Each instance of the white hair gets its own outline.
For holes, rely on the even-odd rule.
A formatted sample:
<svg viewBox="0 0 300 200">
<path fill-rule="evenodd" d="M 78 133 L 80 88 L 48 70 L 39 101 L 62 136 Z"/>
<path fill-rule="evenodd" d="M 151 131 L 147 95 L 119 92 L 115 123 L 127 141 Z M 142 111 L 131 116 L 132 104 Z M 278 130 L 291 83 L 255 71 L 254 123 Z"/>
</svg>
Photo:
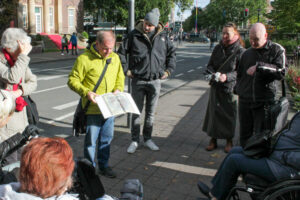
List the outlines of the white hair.
<svg viewBox="0 0 300 200">
<path fill-rule="evenodd" d="M 3 33 L 1 40 L 1 43 L 2 47 L 6 48 L 10 48 L 11 51 L 14 52 L 18 49 L 19 46 L 17 41 L 19 41 L 22 43 L 31 43 L 31 39 L 23 29 L 19 28 L 7 28 Z"/>
<path fill-rule="evenodd" d="M 15 110 L 15 99 L 11 94 L 11 93 L 5 90 L 0 90 L 0 121 L 4 120 L 6 118 L 12 114 Z"/>
</svg>

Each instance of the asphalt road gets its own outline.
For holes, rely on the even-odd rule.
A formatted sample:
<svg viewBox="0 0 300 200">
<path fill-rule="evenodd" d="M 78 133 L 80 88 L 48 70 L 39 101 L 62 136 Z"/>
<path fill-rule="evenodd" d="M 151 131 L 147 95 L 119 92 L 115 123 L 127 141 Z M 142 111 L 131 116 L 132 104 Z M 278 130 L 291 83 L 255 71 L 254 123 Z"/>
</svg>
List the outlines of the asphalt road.
<svg viewBox="0 0 300 200">
<path fill-rule="evenodd" d="M 67 84 L 68 75 L 74 63 L 74 60 L 64 60 L 66 61 L 48 62 L 36 64 L 31 64 L 30 66 L 34 74 L 36 74 L 38 78 L 38 86 L 36 91 L 31 96 L 36 102 L 39 110 L 40 120 L 39 129 L 41 127 L 42 135 L 52 137 L 52 136 L 67 137 L 71 135 L 72 120 L 75 109 L 79 99 L 79 96 L 68 88 Z M 202 74 L 210 56 L 209 46 L 206 44 L 201 44 L 188 44 L 184 47 L 178 48 L 176 53 L 177 55 L 177 68 L 170 78 L 162 81 L 161 96 L 180 87 L 193 80 L 198 79 L 200 74 Z"/>
</svg>

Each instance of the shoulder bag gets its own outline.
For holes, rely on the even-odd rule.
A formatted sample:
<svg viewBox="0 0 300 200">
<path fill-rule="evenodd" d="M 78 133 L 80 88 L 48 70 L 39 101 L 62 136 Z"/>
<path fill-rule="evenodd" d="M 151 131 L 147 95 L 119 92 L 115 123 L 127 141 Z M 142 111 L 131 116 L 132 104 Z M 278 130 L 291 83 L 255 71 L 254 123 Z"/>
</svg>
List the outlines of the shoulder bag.
<svg viewBox="0 0 300 200">
<path fill-rule="evenodd" d="M 265 109 L 264 131 L 261 133 L 252 136 L 248 139 L 246 144 L 244 148 L 244 154 L 250 157 L 257 159 L 268 156 L 271 152 L 275 143 L 275 142 L 280 134 L 279 133 L 286 127 L 288 114 L 289 104 L 288 100 L 286 97 L 285 87 L 284 80 L 282 80 L 282 96 L 275 103 L 270 105 L 266 105 L 264 109 Z"/>
<path fill-rule="evenodd" d="M 26 109 L 28 121 L 28 123 L 33 125 L 37 125 L 39 121 L 39 117 L 38 110 L 36 104 L 29 95 L 23 97 L 27 104 Z"/>
<path fill-rule="evenodd" d="M 73 119 L 73 129 L 72 127 L 73 136 L 77 136 L 77 137 L 81 134 L 85 134 L 86 132 L 86 124 L 87 126 L 86 118 L 86 114 L 85 114 L 91 102 L 89 100 L 83 108 L 82 105 L 82 98 L 80 98 L 79 102 L 76 108 Z M 108 66 L 111 62 L 111 59 L 107 59 L 106 62 L 105 66 L 93 90 L 95 93 L 102 80 L 104 76 Z"/>
</svg>

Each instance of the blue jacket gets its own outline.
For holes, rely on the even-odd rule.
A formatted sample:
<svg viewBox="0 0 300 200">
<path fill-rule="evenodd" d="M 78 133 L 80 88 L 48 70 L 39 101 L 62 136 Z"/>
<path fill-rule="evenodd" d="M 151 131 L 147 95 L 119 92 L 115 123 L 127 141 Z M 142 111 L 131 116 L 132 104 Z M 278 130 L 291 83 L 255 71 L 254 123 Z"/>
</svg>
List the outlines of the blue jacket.
<svg viewBox="0 0 300 200">
<path fill-rule="evenodd" d="M 270 168 L 274 175 L 278 179 L 292 177 L 300 173 L 300 112 L 298 112 L 291 121 L 288 129 L 283 131 L 276 144 L 272 153 L 268 159 L 267 157 L 267 162 Z"/>
<path fill-rule="evenodd" d="M 70 41 L 73 45 L 77 45 L 77 37 L 74 35 L 72 35 L 70 39 Z"/>
</svg>

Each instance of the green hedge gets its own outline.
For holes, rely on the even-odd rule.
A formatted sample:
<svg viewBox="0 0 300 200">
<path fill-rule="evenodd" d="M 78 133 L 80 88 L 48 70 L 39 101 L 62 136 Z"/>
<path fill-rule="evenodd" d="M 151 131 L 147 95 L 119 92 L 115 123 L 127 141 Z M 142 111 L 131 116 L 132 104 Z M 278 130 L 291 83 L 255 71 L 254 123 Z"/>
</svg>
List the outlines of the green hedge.
<svg viewBox="0 0 300 200">
<path fill-rule="evenodd" d="M 300 41 L 299 41 L 292 39 L 284 39 L 280 40 L 272 40 L 275 42 L 280 44 L 286 49 L 286 53 L 288 53 L 289 54 L 294 52 L 294 51 L 300 43 Z"/>
</svg>

